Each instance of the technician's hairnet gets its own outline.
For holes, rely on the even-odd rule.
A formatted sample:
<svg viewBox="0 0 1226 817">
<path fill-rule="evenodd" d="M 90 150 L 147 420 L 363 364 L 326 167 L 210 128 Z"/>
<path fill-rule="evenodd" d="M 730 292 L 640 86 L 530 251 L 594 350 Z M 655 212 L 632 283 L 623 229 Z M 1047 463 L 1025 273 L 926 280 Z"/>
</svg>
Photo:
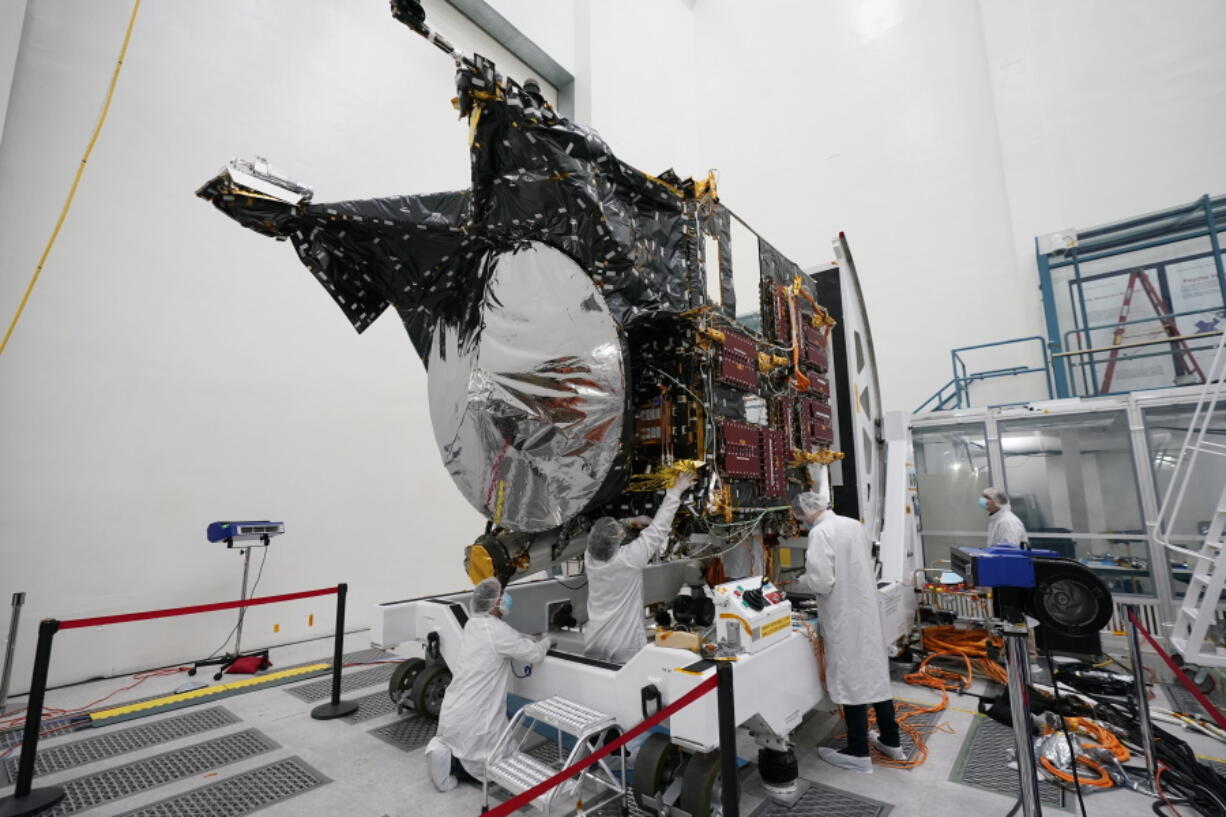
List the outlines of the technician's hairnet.
<svg viewBox="0 0 1226 817">
<path fill-rule="evenodd" d="M 984 489 L 982 495 L 990 499 L 998 505 L 1002 505 L 1009 504 L 1008 496 L 1000 489 L 995 487 L 989 487 Z"/>
<path fill-rule="evenodd" d="M 487 614 L 496 607 L 503 591 L 502 586 L 498 579 L 494 577 L 490 577 L 483 580 L 475 586 L 471 601 L 471 610 L 474 615 Z"/>
<path fill-rule="evenodd" d="M 812 515 L 819 514 L 827 509 L 830 503 L 828 495 L 811 491 L 807 491 L 798 495 L 793 501 L 792 505 L 794 512 L 799 518 L 806 519 Z"/>
<path fill-rule="evenodd" d="M 588 534 L 587 554 L 589 558 L 602 562 L 608 562 L 614 555 L 618 547 L 626 537 L 626 531 L 622 524 L 612 517 L 603 517 L 594 523 Z"/>
</svg>

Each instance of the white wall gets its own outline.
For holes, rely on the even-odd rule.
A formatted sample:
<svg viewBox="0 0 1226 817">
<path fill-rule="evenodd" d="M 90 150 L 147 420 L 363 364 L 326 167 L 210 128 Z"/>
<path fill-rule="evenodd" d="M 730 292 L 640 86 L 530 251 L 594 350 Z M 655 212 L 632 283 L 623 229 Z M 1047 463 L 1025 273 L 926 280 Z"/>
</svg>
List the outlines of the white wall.
<svg viewBox="0 0 1226 817">
<path fill-rule="evenodd" d="M 992 87 L 1001 136 L 1001 147 L 1018 268 L 1034 282 L 1034 236 L 1072 227 L 1088 227 L 1191 201 L 1206 193 L 1226 192 L 1226 154 L 1220 146 L 1226 126 L 1226 8 L 1217 0 L 1187 0 L 1172 4 L 1152 0 L 1011 2 L 1007 0 L 981 0 Z"/>
<path fill-rule="evenodd" d="M 27 0 L 0 0 L 0 144 L 3 139 L 4 125 L 21 35 Z"/>
<path fill-rule="evenodd" d="M 590 39 L 588 87 L 589 123 L 609 143 L 620 158 L 652 176 L 672 167 L 682 176 L 702 177 L 707 171 L 698 148 L 699 107 L 718 91 L 703 76 L 708 60 L 695 51 L 695 15 L 688 0 L 590 0 Z M 577 79 L 579 94 L 583 93 L 583 83 Z"/>
<path fill-rule="evenodd" d="M 394 313 L 359 337 L 288 246 L 244 230 L 192 194 L 232 156 L 259 153 L 316 189 L 319 201 L 466 187 L 469 179 L 465 128 L 452 111 L 453 69 L 445 56 L 390 19 L 386 4 L 291 0 L 235 5 L 162 0 L 143 4 L 114 103 L 66 225 L 0 366 L 0 600 L 21 589 L 29 593 L 13 686 L 26 687 L 38 618 L 67 618 L 237 598 L 241 567 L 236 555 L 204 540 L 204 526 L 212 520 L 249 517 L 285 520 L 288 535 L 274 541 L 259 592 L 275 593 L 350 582 L 350 626 L 368 624 L 372 603 L 463 587 L 462 547 L 481 531 L 482 520 L 460 497 L 440 463 L 429 424 L 423 369 Z M 99 109 L 131 7 L 127 0 L 33 2 L 0 154 L 0 301 L 7 321 L 49 233 Z M 62 634 L 52 670 L 56 682 L 164 664 L 203 655 L 218 645 L 235 619 L 217 614 Z M 333 604 L 322 599 L 253 610 L 245 642 L 252 646 L 325 634 L 332 628 Z M 526 71 L 441 2 L 427 2 L 431 18 L 517 75 Z"/>
<path fill-rule="evenodd" d="M 805 267 L 832 262 L 831 238 L 841 230 L 847 234 L 860 273 L 873 332 L 885 409 L 911 409 L 949 377 L 948 348 L 965 343 L 1024 333 L 1012 330 L 1030 316 L 983 309 L 983 294 L 989 287 L 1010 285 L 1019 275 L 1012 258 L 1009 214 L 978 7 L 974 1 L 917 3 L 898 0 L 752 4 L 726 0 L 700 0 L 695 7 L 699 51 L 705 55 L 697 83 L 701 168 L 719 167 L 721 199 L 785 254 Z"/>
<path fill-rule="evenodd" d="M 486 0 L 491 6 L 563 67 L 573 72 L 576 41 L 575 30 L 577 5 L 588 0 Z"/>
</svg>

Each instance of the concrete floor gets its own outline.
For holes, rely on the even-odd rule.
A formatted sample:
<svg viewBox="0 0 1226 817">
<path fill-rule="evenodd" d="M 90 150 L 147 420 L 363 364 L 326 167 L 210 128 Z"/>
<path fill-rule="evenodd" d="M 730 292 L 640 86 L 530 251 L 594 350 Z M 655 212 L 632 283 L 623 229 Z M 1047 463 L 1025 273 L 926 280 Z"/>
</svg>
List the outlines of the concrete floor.
<svg viewBox="0 0 1226 817">
<path fill-rule="evenodd" d="M 280 745 L 280 749 L 77 814 L 95 816 L 120 814 L 296 754 L 333 782 L 258 812 L 263 817 L 342 815 L 357 817 L 407 817 L 426 814 L 432 817 L 472 817 L 481 811 L 480 789 L 464 786 L 451 793 L 439 794 L 429 782 L 422 751 L 405 752 L 367 734 L 369 730 L 397 720 L 393 713 L 356 724 L 310 719 L 311 706 L 279 687 L 227 698 L 217 702 L 242 719 L 232 726 L 38 778 L 36 784 L 55 784 L 232 732 L 255 727 Z M 1012 804 L 1012 799 L 951 782 L 950 775 L 974 717 L 974 698 L 953 698 L 943 720 L 944 727 L 930 737 L 928 762 L 912 771 L 878 767 L 871 776 L 842 771 L 820 761 L 814 748 L 838 725 L 837 714 L 814 712 L 796 733 L 801 777 L 893 805 L 891 817 L 953 817 L 957 815 L 1006 815 Z M 1087 813 L 1099 817 L 1139 817 L 1152 814 L 1150 800 L 1130 791 L 1114 790 L 1086 797 Z M 126 683 L 121 678 L 52 691 L 47 705 L 65 708 L 82 705 Z M 272 658 L 278 668 L 322 658 L 331 652 L 329 641 L 317 641 L 275 649 Z M 170 693 L 187 679 L 182 675 L 153 679 L 107 703 Z M 756 773 L 750 772 L 743 783 L 742 814 L 748 815 L 764 800 Z M 895 697 L 927 705 L 939 700 L 931 691 L 897 682 Z M 1226 747 L 1206 738 L 1184 735 L 1199 754 L 1215 759 L 1226 753 Z M 88 730 L 66 736 L 46 738 L 41 745 L 48 748 L 90 736 Z M 346 652 L 368 648 L 367 632 L 347 636 Z M 111 727 L 115 729 L 184 713 L 179 710 Z M 751 738 L 743 736 L 742 757 L 757 757 Z M 379 690 L 372 686 L 345 696 L 354 699 Z M 12 786 L 0 788 L 0 796 L 11 794 Z M 21 705 L 19 698 L 11 702 L 11 709 Z"/>
</svg>

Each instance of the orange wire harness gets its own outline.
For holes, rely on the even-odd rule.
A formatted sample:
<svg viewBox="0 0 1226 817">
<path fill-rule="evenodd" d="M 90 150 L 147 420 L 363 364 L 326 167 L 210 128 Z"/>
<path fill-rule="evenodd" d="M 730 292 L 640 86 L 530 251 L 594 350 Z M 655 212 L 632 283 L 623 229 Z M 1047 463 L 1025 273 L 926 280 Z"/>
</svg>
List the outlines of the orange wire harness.
<svg viewBox="0 0 1226 817">
<path fill-rule="evenodd" d="M 949 691 L 968 690 L 975 678 L 976 665 L 985 678 L 1007 686 L 1008 676 L 1005 667 L 989 656 L 989 647 L 1003 651 L 1003 640 L 981 629 L 961 629 L 950 626 L 926 627 L 922 632 L 922 645 L 929 653 L 916 670 L 903 678 L 907 683 L 939 690 L 943 697 L 940 709 L 946 705 Z M 1070 732 L 1079 734 L 1093 746 L 1104 748 L 1120 763 L 1127 762 L 1132 755 L 1113 733 L 1093 720 L 1077 717 L 1067 717 L 1065 722 Z M 1096 788 L 1112 788 L 1115 784 L 1107 770 L 1098 762 L 1084 754 L 1078 754 L 1076 762 L 1096 775 L 1088 778 L 1079 773 L 1077 779 L 1084 786 Z M 1045 758 L 1039 758 L 1042 767 L 1055 778 L 1068 783 L 1075 783 L 1073 775 L 1057 767 Z M 939 662 L 954 663 L 955 669 L 939 666 Z"/>
<path fill-rule="evenodd" d="M 981 673 L 990 680 L 1003 684 L 1008 684 L 1007 672 L 1001 664 L 989 657 L 989 645 L 1003 650 L 1003 643 L 1000 637 L 992 636 L 985 630 L 956 628 L 951 626 L 926 627 L 922 632 L 922 645 L 929 654 L 915 671 L 904 678 L 907 683 L 937 689 L 945 693 L 951 690 L 964 690 L 969 688 L 975 677 L 974 666 L 978 665 Z M 960 673 L 932 665 L 933 661 L 951 661 L 962 665 L 964 672 Z"/>
<path fill-rule="evenodd" d="M 1131 759 L 1131 753 L 1113 733 L 1093 720 L 1077 717 L 1065 717 L 1065 723 L 1070 733 L 1075 733 L 1091 741 L 1090 745 L 1106 749 L 1119 763 L 1124 763 Z M 1102 765 L 1086 755 L 1080 753 L 1076 758 L 1077 763 L 1095 773 L 1098 777 L 1086 778 L 1079 773 L 1075 779 L 1072 774 L 1057 767 L 1045 757 L 1040 758 L 1040 762 L 1044 769 L 1055 778 L 1067 783 L 1075 783 L 1094 788 L 1113 788 L 1115 784 L 1109 773 Z M 1052 734 L 1057 730 L 1048 728 L 1044 734 Z"/>
</svg>

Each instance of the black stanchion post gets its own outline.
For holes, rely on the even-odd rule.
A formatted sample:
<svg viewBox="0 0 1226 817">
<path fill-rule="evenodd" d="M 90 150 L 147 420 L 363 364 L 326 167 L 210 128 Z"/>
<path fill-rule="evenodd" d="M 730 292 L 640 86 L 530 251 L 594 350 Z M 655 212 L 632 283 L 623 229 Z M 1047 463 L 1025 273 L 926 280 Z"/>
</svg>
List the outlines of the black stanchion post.
<svg viewBox="0 0 1226 817">
<path fill-rule="evenodd" d="M 53 806 L 65 797 L 65 789 L 55 786 L 32 789 L 38 740 L 41 727 L 47 681 L 54 636 L 60 627 L 57 619 L 43 619 L 40 624 L 20 756 L 17 781 L 13 795 L 0 799 L 0 817 L 23 817 L 36 814 Z"/>
<path fill-rule="evenodd" d="M 736 746 L 736 726 L 733 681 L 733 664 L 728 661 L 719 661 L 717 665 L 717 703 L 721 760 L 721 780 L 723 817 L 739 817 L 739 807 L 740 795 Z"/>
<path fill-rule="evenodd" d="M 341 675 L 343 659 L 343 647 L 347 583 L 339 583 L 337 587 L 337 607 L 331 701 L 317 706 L 311 711 L 311 717 L 322 720 L 343 717 L 358 710 L 359 704 L 355 701 L 342 701 L 340 697 L 341 691 Z"/>
</svg>

